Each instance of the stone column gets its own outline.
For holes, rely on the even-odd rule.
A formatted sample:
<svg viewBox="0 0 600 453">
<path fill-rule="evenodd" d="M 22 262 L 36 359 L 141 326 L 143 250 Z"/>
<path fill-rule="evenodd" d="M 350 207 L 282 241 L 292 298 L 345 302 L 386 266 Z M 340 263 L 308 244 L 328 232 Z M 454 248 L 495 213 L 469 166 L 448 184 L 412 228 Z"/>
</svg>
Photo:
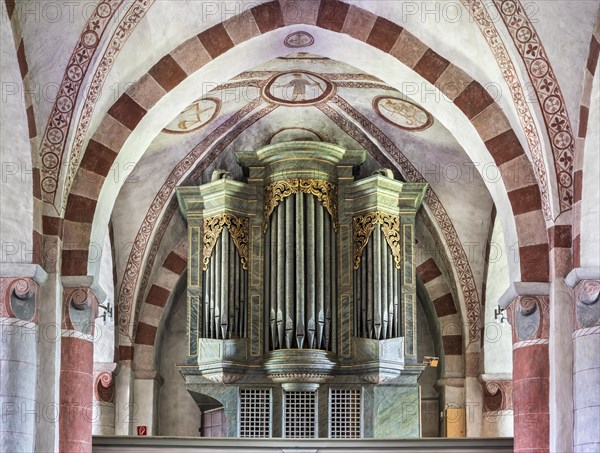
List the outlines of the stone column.
<svg viewBox="0 0 600 453">
<path fill-rule="evenodd" d="M 115 391 L 115 382 L 113 372 L 117 363 L 112 363 L 108 364 L 94 364 L 93 409 L 93 414 L 92 435 L 115 435 L 115 405 L 114 401 Z"/>
<path fill-rule="evenodd" d="M 59 424 L 59 451 L 87 452 L 91 453 L 92 449 L 93 391 L 93 329 L 95 316 L 97 308 L 97 298 L 89 286 L 69 285 L 63 277 L 63 311 L 61 339 L 60 395 L 59 400 L 60 409 Z"/>
<path fill-rule="evenodd" d="M 465 415 L 466 427 L 466 437 L 481 437 L 483 426 L 483 393 L 481 384 L 479 378 L 481 371 L 481 360 L 480 347 L 479 343 L 472 343 L 467 346 L 467 351 L 465 355 L 465 403 L 466 411 Z"/>
<path fill-rule="evenodd" d="M 31 452 L 35 450 L 36 423 L 41 415 L 36 395 L 38 363 L 37 359 L 38 323 L 36 300 L 38 285 L 31 277 L 0 277 L 0 406 L 2 421 L 0 425 L 0 451 L 13 452 Z"/>
<path fill-rule="evenodd" d="M 483 412 L 482 437 L 513 437 L 514 433 L 513 426 L 512 379 L 510 374 L 506 375 L 502 374 L 481 374 L 480 379 L 483 390 Z"/>
<path fill-rule="evenodd" d="M 573 341 L 573 403 L 574 423 L 573 450 L 577 452 L 595 452 L 600 451 L 600 394 L 598 390 L 600 386 L 600 279 L 579 279 L 571 275 L 566 279 L 574 288 L 574 330 L 572 335 Z"/>
<path fill-rule="evenodd" d="M 135 427 L 144 425 L 147 429 L 147 436 L 153 436 L 158 435 L 158 396 L 160 387 L 162 384 L 162 377 L 155 371 L 144 371 L 134 370 L 134 376 L 135 378 L 133 386 L 134 398 L 134 413 L 135 419 L 133 422 Z"/>
<path fill-rule="evenodd" d="M 136 422 L 135 418 L 134 403 L 132 402 L 133 394 L 133 385 L 134 379 L 131 360 L 132 356 L 128 356 L 127 358 L 120 361 L 115 372 L 115 394 L 114 399 L 115 403 L 115 435 L 127 436 L 133 434 L 133 423 Z M 128 346 L 118 348 L 120 351 L 124 350 L 128 353 L 132 353 L 133 348 Z"/>
<path fill-rule="evenodd" d="M 513 391 L 515 452 L 549 452 L 549 307 L 549 297 L 545 295 L 519 296 L 515 298 L 508 308 L 509 321 L 513 328 Z"/>
</svg>

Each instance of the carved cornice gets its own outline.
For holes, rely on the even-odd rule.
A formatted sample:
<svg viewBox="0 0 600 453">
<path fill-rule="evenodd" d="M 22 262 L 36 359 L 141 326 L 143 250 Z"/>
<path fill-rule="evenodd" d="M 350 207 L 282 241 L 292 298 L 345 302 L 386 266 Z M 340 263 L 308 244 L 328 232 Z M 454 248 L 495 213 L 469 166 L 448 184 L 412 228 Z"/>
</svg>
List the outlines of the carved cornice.
<svg viewBox="0 0 600 453">
<path fill-rule="evenodd" d="M 275 208 L 286 198 L 294 194 L 301 193 L 305 193 L 315 196 L 331 216 L 334 232 L 338 232 L 337 186 L 330 182 L 324 180 L 314 179 L 288 179 L 277 181 L 265 187 L 264 215 L 263 226 L 263 234 L 267 231 L 269 219 Z"/>
<path fill-rule="evenodd" d="M 213 250 L 224 227 L 227 227 L 240 256 L 241 263 L 244 270 L 248 270 L 249 244 L 249 222 L 247 218 L 239 217 L 232 214 L 224 214 L 203 219 L 203 270 L 207 270 Z"/>
<path fill-rule="evenodd" d="M 401 268 L 401 248 L 400 221 L 400 217 L 377 211 L 375 211 L 361 216 L 357 216 L 353 218 L 353 244 L 354 250 L 353 257 L 354 269 L 358 269 L 360 265 L 361 257 L 364 248 L 368 243 L 370 237 L 377 224 L 382 225 L 382 231 L 394 257 L 397 270 Z"/>
</svg>

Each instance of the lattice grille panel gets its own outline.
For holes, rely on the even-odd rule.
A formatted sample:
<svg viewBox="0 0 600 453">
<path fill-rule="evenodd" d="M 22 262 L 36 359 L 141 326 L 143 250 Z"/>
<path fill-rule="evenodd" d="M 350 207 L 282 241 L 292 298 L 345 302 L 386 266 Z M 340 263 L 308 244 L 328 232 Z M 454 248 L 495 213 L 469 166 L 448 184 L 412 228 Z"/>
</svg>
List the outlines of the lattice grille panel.
<svg viewBox="0 0 600 453">
<path fill-rule="evenodd" d="M 356 389 L 330 389 L 329 400 L 330 419 L 329 422 L 329 438 L 361 438 L 361 391 Z"/>
<path fill-rule="evenodd" d="M 285 438 L 312 438 L 316 437 L 316 392 L 306 391 L 291 391 L 285 393 Z"/>
<path fill-rule="evenodd" d="M 251 438 L 267 438 L 271 437 L 271 393 L 270 389 L 240 389 L 240 437 Z"/>
</svg>

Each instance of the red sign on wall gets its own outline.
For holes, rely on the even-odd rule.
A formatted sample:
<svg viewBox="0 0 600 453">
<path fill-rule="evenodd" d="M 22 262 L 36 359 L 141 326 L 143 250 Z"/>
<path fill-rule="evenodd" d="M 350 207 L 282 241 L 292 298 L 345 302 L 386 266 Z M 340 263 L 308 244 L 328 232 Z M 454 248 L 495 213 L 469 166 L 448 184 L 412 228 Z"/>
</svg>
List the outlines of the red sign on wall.
<svg viewBox="0 0 600 453">
<path fill-rule="evenodd" d="M 137 435 L 140 436 L 147 436 L 147 426 L 137 426 Z"/>
</svg>

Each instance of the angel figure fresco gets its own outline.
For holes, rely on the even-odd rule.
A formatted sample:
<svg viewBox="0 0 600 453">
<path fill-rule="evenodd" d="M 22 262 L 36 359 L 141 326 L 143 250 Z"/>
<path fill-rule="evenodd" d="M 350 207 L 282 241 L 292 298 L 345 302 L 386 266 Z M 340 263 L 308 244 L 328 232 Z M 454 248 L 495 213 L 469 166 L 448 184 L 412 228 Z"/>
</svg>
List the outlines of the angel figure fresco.
<svg viewBox="0 0 600 453">
<path fill-rule="evenodd" d="M 325 90 L 325 89 L 316 79 L 305 73 L 292 73 L 292 79 L 285 83 L 277 83 L 273 84 L 272 88 L 279 88 L 283 89 L 283 96 L 290 101 L 303 101 L 316 98 L 322 94 Z M 307 89 L 310 89 L 309 96 L 307 99 Z M 289 89 L 293 90 L 290 98 L 289 93 Z"/>
</svg>

